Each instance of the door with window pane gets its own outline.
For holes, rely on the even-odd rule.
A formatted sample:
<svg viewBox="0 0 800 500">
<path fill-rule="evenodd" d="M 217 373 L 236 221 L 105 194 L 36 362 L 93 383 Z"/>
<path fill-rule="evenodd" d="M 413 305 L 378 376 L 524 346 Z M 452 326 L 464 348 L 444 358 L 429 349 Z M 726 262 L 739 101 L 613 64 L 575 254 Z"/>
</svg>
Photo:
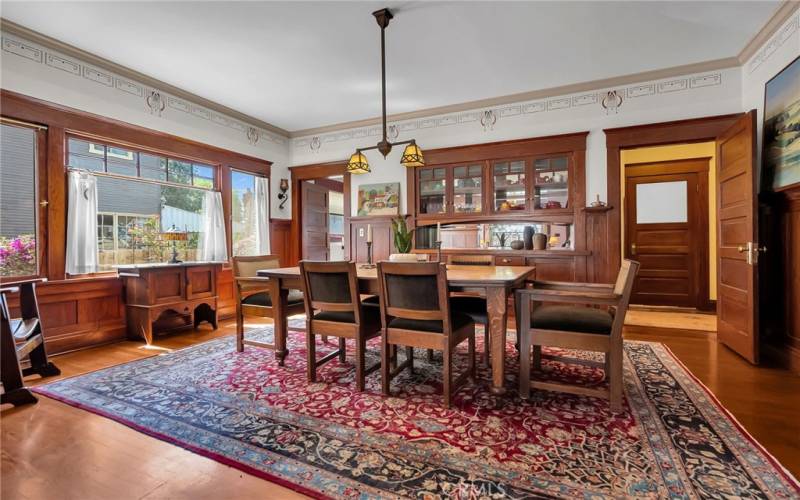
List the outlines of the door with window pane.
<svg viewBox="0 0 800 500">
<path fill-rule="evenodd" d="M 625 210 L 626 214 L 625 235 L 625 257 L 641 262 L 641 266 L 635 282 L 631 303 L 637 304 L 691 307 L 701 307 L 701 300 L 706 300 L 708 287 L 707 255 L 708 247 L 707 208 L 707 160 L 702 160 L 706 170 L 705 175 L 695 172 L 659 175 L 626 175 Z"/>
<path fill-rule="evenodd" d="M 40 257 L 43 253 L 38 231 L 42 216 L 47 212 L 39 206 L 37 170 L 41 131 L 32 128 L 2 123 L 0 133 L 0 277 L 28 277 L 40 274 Z"/>
</svg>

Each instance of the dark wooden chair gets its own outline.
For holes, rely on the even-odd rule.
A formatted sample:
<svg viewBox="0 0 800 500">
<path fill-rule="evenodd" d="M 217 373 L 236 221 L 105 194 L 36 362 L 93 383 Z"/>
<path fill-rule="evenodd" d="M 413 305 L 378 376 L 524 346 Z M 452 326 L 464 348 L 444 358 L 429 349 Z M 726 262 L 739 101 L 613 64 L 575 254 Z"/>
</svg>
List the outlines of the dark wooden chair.
<svg viewBox="0 0 800 500">
<path fill-rule="evenodd" d="M 244 339 L 244 316 L 252 316 L 274 318 L 272 297 L 270 296 L 268 284 L 269 278 L 256 276 L 259 269 L 272 269 L 280 267 L 280 258 L 276 255 L 265 255 L 261 256 L 245 256 L 233 257 L 233 268 L 235 285 L 236 305 L 236 343 L 237 351 L 242 352 L 245 344 L 275 350 L 275 345 L 263 342 L 248 340 Z M 289 290 L 287 297 L 288 306 L 287 311 L 288 316 L 304 313 L 303 295 L 300 290 Z"/>
<path fill-rule="evenodd" d="M 413 372 L 413 348 L 417 348 L 443 350 L 443 371 L 444 401 L 445 407 L 450 407 L 453 393 L 470 377 L 475 378 L 475 329 L 473 320 L 464 313 L 451 313 L 445 265 L 438 263 L 402 263 L 380 262 L 378 266 L 380 292 L 380 306 L 383 329 L 382 340 L 382 390 L 384 395 L 390 395 L 390 382 L 398 373 L 407 368 Z M 453 381 L 453 356 L 456 346 L 468 339 L 469 364 L 468 369 Z M 406 361 L 397 367 L 396 346 L 406 346 Z"/>
<path fill-rule="evenodd" d="M 487 305 L 486 298 L 476 293 L 460 292 L 451 296 L 450 302 L 452 310 L 458 312 L 466 314 L 472 318 L 475 323 L 480 324 L 484 326 L 484 347 L 482 357 L 483 365 L 489 365 L 490 349 Z M 447 264 L 458 265 L 490 266 L 494 265 L 494 257 L 491 255 L 474 255 L 466 254 L 464 255 L 449 255 L 447 259 Z"/>
<path fill-rule="evenodd" d="M 10 403 L 16 406 L 37 402 L 37 398 L 25 387 L 23 377 L 37 373 L 40 377 L 57 376 L 62 372 L 48 359 L 36 295 L 34 281 L 29 281 L 0 289 L 0 333 L 1 337 L 0 350 L 1 354 L 0 367 L 4 392 L 0 397 L 0 404 Z M 11 318 L 7 294 L 19 292 L 21 318 Z M 21 369 L 21 363 L 27 356 L 31 366 Z"/>
<path fill-rule="evenodd" d="M 540 389 L 609 398 L 612 411 L 621 412 L 623 379 L 623 345 L 622 330 L 630 296 L 639 265 L 637 261 L 623 260 L 615 285 L 580 283 L 534 281 L 532 289 L 517 290 L 517 303 L 522 305 L 520 313 L 520 368 L 519 393 L 522 398 L 528 398 L 531 386 Z M 541 372 L 542 346 L 546 346 L 603 352 L 605 356 L 604 367 L 609 388 L 603 389 L 582 387 L 553 382 L 531 381 L 531 347 L 533 347 L 534 369 Z M 539 302 L 552 303 L 566 303 L 572 305 L 538 305 Z M 608 310 L 585 306 L 606 306 Z"/>
<path fill-rule="evenodd" d="M 381 334 L 380 308 L 363 304 L 359 293 L 358 280 L 355 264 L 350 262 L 326 262 L 300 261 L 300 267 L 304 288 L 306 318 L 307 362 L 308 382 L 315 382 L 317 378 L 317 368 L 337 357 L 343 363 L 346 358 L 346 338 L 355 340 L 356 387 L 358 391 L 364 391 L 366 375 L 381 367 L 379 362 L 369 368 L 365 368 L 366 344 L 368 340 Z M 318 360 L 316 356 L 316 335 L 339 338 L 339 348 Z"/>
</svg>

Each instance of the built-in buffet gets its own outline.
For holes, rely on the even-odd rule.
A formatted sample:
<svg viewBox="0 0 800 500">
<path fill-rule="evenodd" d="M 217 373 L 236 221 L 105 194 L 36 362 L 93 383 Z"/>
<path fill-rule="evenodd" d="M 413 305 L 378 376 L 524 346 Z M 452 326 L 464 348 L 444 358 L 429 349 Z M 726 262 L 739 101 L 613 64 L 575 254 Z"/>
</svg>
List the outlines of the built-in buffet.
<svg viewBox="0 0 800 500">
<path fill-rule="evenodd" d="M 585 156 L 587 132 L 433 150 L 426 151 L 426 167 L 407 170 L 409 223 L 414 229 L 414 252 L 437 256 L 436 242 L 440 241 L 443 257 L 458 254 L 492 254 L 495 264 L 512 265 L 536 265 L 538 280 L 593 281 L 600 275 L 593 268 L 591 244 L 587 244 L 587 214 L 605 212 L 603 207 L 586 209 Z"/>
</svg>

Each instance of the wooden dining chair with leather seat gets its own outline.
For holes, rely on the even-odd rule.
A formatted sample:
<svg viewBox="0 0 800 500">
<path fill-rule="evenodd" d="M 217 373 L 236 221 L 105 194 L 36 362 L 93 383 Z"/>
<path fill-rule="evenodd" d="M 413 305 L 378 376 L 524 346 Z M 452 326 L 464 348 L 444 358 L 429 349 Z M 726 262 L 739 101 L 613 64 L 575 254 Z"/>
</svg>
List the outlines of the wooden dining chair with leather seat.
<svg viewBox="0 0 800 500">
<path fill-rule="evenodd" d="M 37 399 L 24 384 L 23 377 L 36 374 L 42 377 L 57 376 L 62 372 L 48 359 L 35 289 L 35 281 L 30 281 L 1 288 L 0 291 L 0 366 L 4 393 L 0 397 L 0 404 L 10 403 L 16 406 L 24 404 L 36 403 Z M 12 318 L 7 298 L 8 294 L 19 292 L 20 318 Z M 22 369 L 21 363 L 27 357 L 31 365 Z"/>
<path fill-rule="evenodd" d="M 250 345 L 275 350 L 275 345 L 269 343 L 244 339 L 244 317 L 251 316 L 274 318 L 273 307 L 273 299 L 270 294 L 269 283 L 269 278 L 257 276 L 257 271 L 263 269 L 272 269 L 280 267 L 280 257 L 276 255 L 263 255 L 261 256 L 243 256 L 233 257 L 233 269 L 235 285 L 236 305 L 236 343 L 237 351 L 242 352 L 245 345 Z M 295 315 L 304 313 L 303 293 L 299 290 L 290 290 L 281 292 L 287 294 L 287 316 Z"/>
<path fill-rule="evenodd" d="M 407 367 L 413 374 L 413 348 L 431 349 L 443 351 L 443 387 L 444 405 L 450 408 L 453 395 L 467 380 L 475 376 L 475 326 L 473 320 L 466 314 L 451 311 L 445 265 L 438 263 L 406 263 L 378 262 L 380 294 L 380 306 L 383 329 L 382 340 L 382 390 L 384 395 L 390 395 L 390 381 Z M 468 342 L 468 369 L 453 380 L 453 360 L 456 347 L 466 339 Z M 397 367 L 396 354 L 392 351 L 395 346 L 406 346 L 406 361 Z"/>
<path fill-rule="evenodd" d="M 451 296 L 450 302 L 452 310 L 466 314 L 472 318 L 474 322 L 483 325 L 484 329 L 484 347 L 482 355 L 482 361 L 484 365 L 489 365 L 490 350 L 487 303 L 486 298 L 478 294 L 472 293 L 459 293 Z M 461 265 L 490 266 L 494 265 L 494 257 L 491 255 L 476 255 L 467 254 L 463 255 L 449 255 L 446 262 L 450 265 Z"/>
<path fill-rule="evenodd" d="M 343 363 L 346 358 L 346 338 L 355 340 L 356 387 L 359 392 L 364 390 L 366 376 L 380 367 L 380 362 L 367 369 L 365 365 L 367 341 L 381 334 L 380 309 L 364 305 L 359 294 L 358 280 L 355 263 L 349 262 L 330 262 L 300 261 L 300 267 L 304 289 L 306 321 L 307 359 L 307 374 L 309 383 L 317 381 L 317 368 L 337 357 Z M 320 359 L 316 358 L 316 335 L 339 338 L 339 348 Z"/>
<path fill-rule="evenodd" d="M 622 407 L 623 346 L 622 329 L 639 263 L 625 259 L 622 264 L 615 284 L 578 283 L 534 281 L 533 288 L 516 290 L 518 304 L 522 304 L 520 314 L 520 368 L 519 393 L 522 398 L 528 398 L 531 388 L 608 398 L 612 412 L 620 412 Z M 541 373 L 542 346 L 603 352 L 606 359 L 601 363 L 590 363 L 604 368 L 609 388 L 591 388 L 546 381 L 531 380 L 531 350 L 533 346 L 534 368 Z M 570 305 L 539 305 L 544 302 Z"/>
</svg>

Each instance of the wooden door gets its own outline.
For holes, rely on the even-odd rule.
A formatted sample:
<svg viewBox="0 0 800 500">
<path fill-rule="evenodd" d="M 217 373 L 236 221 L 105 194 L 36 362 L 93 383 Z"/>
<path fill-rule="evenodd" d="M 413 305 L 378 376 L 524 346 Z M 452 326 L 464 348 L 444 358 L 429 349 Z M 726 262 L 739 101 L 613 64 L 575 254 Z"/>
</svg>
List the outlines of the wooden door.
<svg viewBox="0 0 800 500">
<path fill-rule="evenodd" d="M 329 257 L 328 236 L 328 188 L 308 182 L 301 182 L 302 228 L 301 232 L 302 248 L 302 258 L 308 260 L 316 260 L 327 261 Z"/>
<path fill-rule="evenodd" d="M 641 263 L 631 298 L 633 304 L 703 308 L 708 300 L 708 159 L 645 164 L 626 169 L 625 228 L 625 256 Z"/>
<path fill-rule="evenodd" d="M 718 265 L 717 334 L 720 341 L 753 363 L 758 363 L 758 298 L 757 265 L 759 254 L 757 212 L 755 153 L 756 112 L 753 110 L 743 116 L 717 139 L 717 169 Z"/>
</svg>

